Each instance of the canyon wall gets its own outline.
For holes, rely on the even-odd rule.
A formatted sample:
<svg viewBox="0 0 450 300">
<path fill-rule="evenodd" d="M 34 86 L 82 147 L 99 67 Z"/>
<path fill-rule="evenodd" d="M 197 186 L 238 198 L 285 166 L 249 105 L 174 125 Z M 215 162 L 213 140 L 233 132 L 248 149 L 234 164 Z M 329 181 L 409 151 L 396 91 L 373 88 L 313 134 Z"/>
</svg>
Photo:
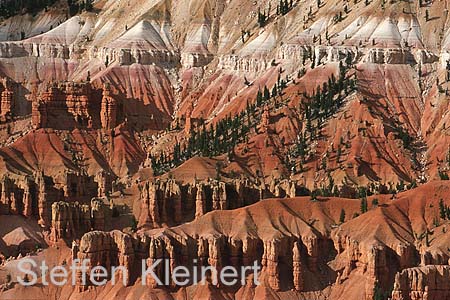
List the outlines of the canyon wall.
<svg viewBox="0 0 450 300">
<path fill-rule="evenodd" d="M 392 300 L 423 300 L 427 299 L 429 300 L 448 299 L 450 296 L 450 287 L 449 283 L 450 273 L 450 266 L 446 265 L 431 265 L 427 266 L 419 267 L 405 269 L 395 275 L 394 289 L 392 293 Z"/>
<path fill-rule="evenodd" d="M 272 179 L 270 185 L 258 185 L 246 179 L 237 179 L 226 182 L 215 180 L 200 181 L 194 184 L 177 182 L 174 180 L 170 179 L 168 180 L 146 181 L 139 185 L 140 191 L 140 207 L 139 226 L 154 228 L 160 227 L 164 224 L 169 224 L 173 225 L 196 219 L 211 211 L 233 209 L 243 207 L 255 203 L 260 200 L 272 197 L 295 197 L 298 187 L 296 182 L 288 180 L 277 181 Z"/>
<path fill-rule="evenodd" d="M 54 202 L 51 207 L 52 211 L 51 226 L 50 238 L 54 243 L 61 239 L 72 240 L 79 238 L 86 233 L 93 230 L 106 230 L 111 227 L 112 210 L 109 203 L 105 203 L 106 199 L 97 198 L 92 199 L 90 204 L 81 204 L 77 202 L 63 202 L 65 201 Z"/>
</svg>

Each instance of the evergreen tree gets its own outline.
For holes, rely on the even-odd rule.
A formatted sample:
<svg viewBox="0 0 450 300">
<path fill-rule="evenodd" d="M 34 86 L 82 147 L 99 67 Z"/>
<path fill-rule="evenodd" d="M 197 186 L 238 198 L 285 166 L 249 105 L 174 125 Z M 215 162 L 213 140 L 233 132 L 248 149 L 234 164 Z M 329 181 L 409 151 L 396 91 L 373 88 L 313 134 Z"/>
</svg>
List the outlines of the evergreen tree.
<svg viewBox="0 0 450 300">
<path fill-rule="evenodd" d="M 85 5 L 86 5 L 85 1 L 81 1 L 81 2 L 78 7 L 78 13 L 82 13 L 83 11 L 84 9 L 85 11 Z"/>
<path fill-rule="evenodd" d="M 265 12 L 261 13 L 260 7 L 258 10 L 258 21 L 257 21 L 260 27 L 264 27 L 268 18 L 269 17 L 265 15 Z M 270 11 L 269 12 L 270 14 Z"/>
<path fill-rule="evenodd" d="M 345 62 L 348 69 L 349 68 L 352 66 L 352 56 L 350 52 L 348 53 L 347 53 Z"/>
<path fill-rule="evenodd" d="M 368 210 L 367 204 L 367 200 L 364 196 L 364 198 L 361 198 L 361 201 L 360 210 L 362 214 L 367 212 Z"/>
<path fill-rule="evenodd" d="M 267 101 L 270 97 L 270 93 L 268 88 L 266 87 L 268 86 L 264 86 L 264 100 Z"/>
<path fill-rule="evenodd" d="M 131 225 L 131 229 L 134 233 L 137 229 L 137 227 L 138 223 L 134 215 L 132 216 Z"/>
<path fill-rule="evenodd" d="M 379 204 L 379 200 L 376 198 L 372 200 L 372 205 L 373 207 L 377 207 Z"/>
<path fill-rule="evenodd" d="M 341 209 L 339 221 L 341 224 L 345 222 L 345 218 L 346 214 L 344 209 Z"/>
<path fill-rule="evenodd" d="M 383 294 L 382 290 L 379 286 L 378 282 L 377 281 L 374 287 L 373 294 L 373 300 L 384 300 L 385 298 Z"/>
<path fill-rule="evenodd" d="M 440 218 L 445 220 L 446 218 L 446 212 L 447 210 L 445 205 L 442 198 L 441 200 L 440 198 L 439 204 Z"/>
<path fill-rule="evenodd" d="M 256 102 L 257 106 L 260 106 L 263 102 L 263 98 L 262 94 L 260 90 L 258 90 Z"/>
<path fill-rule="evenodd" d="M 278 92 L 277 91 L 277 85 L 275 84 L 272 90 L 272 97 L 276 97 Z"/>
<path fill-rule="evenodd" d="M 86 0 L 85 7 L 86 11 L 92 11 L 93 7 L 92 0 Z"/>
</svg>

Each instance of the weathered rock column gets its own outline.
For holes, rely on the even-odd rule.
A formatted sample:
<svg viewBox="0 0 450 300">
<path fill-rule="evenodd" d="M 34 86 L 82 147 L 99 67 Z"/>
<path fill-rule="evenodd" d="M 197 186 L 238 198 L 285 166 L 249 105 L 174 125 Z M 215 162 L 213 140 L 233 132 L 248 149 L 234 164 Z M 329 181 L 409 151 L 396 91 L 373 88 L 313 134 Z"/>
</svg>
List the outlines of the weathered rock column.
<svg viewBox="0 0 450 300">
<path fill-rule="evenodd" d="M 220 182 L 219 185 L 219 209 L 222 210 L 226 210 L 228 205 L 227 201 L 226 186 L 225 182 Z"/>
<path fill-rule="evenodd" d="M 29 217 L 33 214 L 32 207 L 32 199 L 30 191 L 30 186 L 31 184 L 29 180 L 27 178 L 26 181 L 23 197 L 23 214 L 25 217 Z"/>
<path fill-rule="evenodd" d="M 177 224 L 181 223 L 183 217 L 182 212 L 182 204 L 181 193 L 181 189 L 178 183 L 177 184 L 174 180 L 170 180 L 167 185 L 169 197 L 170 198 L 172 203 L 173 203 L 174 213 L 173 217 L 176 224 Z"/>
<path fill-rule="evenodd" d="M 216 270 L 217 270 L 217 275 L 218 285 L 220 285 L 220 280 L 219 275 L 223 266 L 223 261 L 222 261 L 224 253 L 223 252 L 223 238 L 221 237 L 212 237 L 208 239 L 208 249 L 209 253 L 208 260 L 208 264 Z"/>
<path fill-rule="evenodd" d="M 93 230 L 100 230 L 102 231 L 106 229 L 106 209 L 105 205 L 102 200 L 98 199 L 95 199 L 91 200 L 91 214 L 92 226 Z"/>
<path fill-rule="evenodd" d="M 198 184 L 197 187 L 196 200 L 196 204 L 195 219 L 196 219 L 204 215 L 205 213 L 205 207 L 206 197 L 203 189 L 203 185 L 202 184 Z"/>
<path fill-rule="evenodd" d="M 242 264 L 243 247 L 243 243 L 240 239 L 229 238 L 230 259 L 231 265 L 237 268 Z"/>
<path fill-rule="evenodd" d="M 288 198 L 292 198 L 296 197 L 296 183 L 293 181 L 291 181 L 290 184 L 289 189 L 287 193 Z"/>
<path fill-rule="evenodd" d="M 10 207 L 11 205 L 9 195 L 9 183 L 8 185 L 9 179 L 6 177 L 4 177 L 1 184 L 1 195 L 0 200 L 3 207 L 2 213 L 7 214 L 11 213 L 10 212 Z"/>
<path fill-rule="evenodd" d="M 155 183 L 145 182 L 142 188 L 141 193 L 141 211 L 139 219 L 139 226 L 143 226 L 148 225 L 155 227 L 159 225 L 160 221 L 158 202 L 157 187 Z"/>
<path fill-rule="evenodd" d="M 197 240 L 197 254 L 199 265 L 202 266 L 207 265 L 208 258 L 209 254 L 208 242 L 207 240 L 202 238 L 203 237 L 199 237 Z"/>
<path fill-rule="evenodd" d="M 280 291 L 279 269 L 278 264 L 279 260 L 279 256 L 280 248 L 279 250 L 280 243 L 276 240 L 269 240 L 264 242 L 264 252 L 262 260 L 263 269 L 267 276 L 267 285 L 275 291 Z"/>
<path fill-rule="evenodd" d="M 159 259 L 163 259 L 164 258 L 163 251 L 164 251 L 163 246 L 161 240 L 156 238 L 152 238 L 150 242 L 149 254 L 149 258 L 147 260 L 147 266 L 150 267 Z M 162 275 L 164 270 L 163 266 L 164 265 L 160 263 L 154 268 L 154 272 L 157 277 L 161 279 L 163 278 Z M 147 276 L 146 281 L 147 285 L 148 285 L 153 288 L 157 288 L 158 287 L 158 283 L 153 276 Z"/>
<path fill-rule="evenodd" d="M 47 196 L 45 182 L 43 172 L 42 174 L 41 172 L 37 174 L 36 179 L 36 183 L 38 187 L 38 197 L 37 195 L 38 203 L 38 208 L 39 218 L 38 222 L 40 226 L 45 227 L 49 225 L 48 215 L 47 200 Z"/>
<path fill-rule="evenodd" d="M 220 195 L 219 187 L 217 183 L 214 183 L 212 189 L 212 209 L 215 210 L 219 210 L 220 208 Z"/>
<path fill-rule="evenodd" d="M 307 262 L 308 266 L 308 269 L 314 272 L 318 270 L 319 247 L 319 246 L 317 237 L 307 237 L 302 240 L 303 243 L 306 247 L 308 254 Z"/>
<path fill-rule="evenodd" d="M 293 254 L 293 282 L 295 290 L 299 291 L 303 291 L 304 289 L 304 280 L 303 267 L 301 259 L 301 253 L 298 242 L 295 242 L 293 248 L 292 252 Z"/>
<path fill-rule="evenodd" d="M 149 213 L 154 227 L 158 226 L 160 222 L 159 206 L 158 199 L 157 188 L 156 184 L 152 184 L 150 185 L 149 194 Z"/>
<path fill-rule="evenodd" d="M 20 204 L 18 198 L 16 197 L 14 192 L 11 192 L 10 195 L 10 204 L 11 202 L 10 210 L 11 214 L 17 215 L 20 214 Z"/>
<path fill-rule="evenodd" d="M 71 250 L 71 256 L 72 260 L 73 260 L 77 259 L 78 255 L 79 248 L 79 244 L 75 241 L 72 241 Z"/>
</svg>

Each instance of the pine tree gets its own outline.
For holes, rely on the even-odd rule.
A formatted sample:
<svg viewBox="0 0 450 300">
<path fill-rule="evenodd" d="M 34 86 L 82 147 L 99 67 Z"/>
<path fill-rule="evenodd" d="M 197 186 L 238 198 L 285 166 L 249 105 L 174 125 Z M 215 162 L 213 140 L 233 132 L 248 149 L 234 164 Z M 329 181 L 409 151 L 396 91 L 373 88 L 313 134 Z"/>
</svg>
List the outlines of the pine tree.
<svg viewBox="0 0 450 300">
<path fill-rule="evenodd" d="M 339 63 L 339 71 L 340 77 L 339 77 L 340 79 L 343 78 L 341 79 L 345 78 L 346 69 L 343 64 L 341 60 Z"/>
<path fill-rule="evenodd" d="M 316 202 L 317 200 L 317 191 L 315 190 L 311 192 L 310 201 Z"/>
<path fill-rule="evenodd" d="M 277 91 L 277 85 L 276 83 L 272 89 L 272 97 L 276 97 L 278 92 Z"/>
<path fill-rule="evenodd" d="M 264 86 L 264 100 L 267 101 L 270 97 L 270 93 L 268 88 L 266 87 L 268 86 Z"/>
<path fill-rule="evenodd" d="M 260 7 L 258 10 L 258 23 L 260 27 L 264 27 L 266 22 L 267 18 L 265 14 L 266 13 L 261 13 Z"/>
<path fill-rule="evenodd" d="M 440 218 L 445 220 L 446 218 L 446 209 L 445 205 L 442 198 L 441 200 L 440 198 L 439 204 Z"/>
<path fill-rule="evenodd" d="M 376 198 L 372 200 L 372 205 L 373 207 L 377 207 L 379 204 L 379 200 Z"/>
<path fill-rule="evenodd" d="M 79 13 L 81 13 L 85 10 L 88 10 L 86 9 L 87 1 L 81 1 L 79 8 Z"/>
<path fill-rule="evenodd" d="M 92 11 L 93 7 L 92 0 L 86 0 L 85 7 L 86 11 Z"/>
<path fill-rule="evenodd" d="M 367 204 L 367 200 L 364 196 L 364 198 L 361 198 L 361 201 L 360 210 L 362 214 L 367 212 L 368 211 Z"/>
<path fill-rule="evenodd" d="M 344 209 L 341 209 L 339 221 L 341 224 L 345 222 L 345 218 L 346 214 Z"/>
<path fill-rule="evenodd" d="M 135 217 L 136 216 L 132 216 L 131 225 L 131 229 L 134 233 L 137 229 L 138 223 Z"/>
<path fill-rule="evenodd" d="M 345 62 L 348 69 L 349 68 L 352 66 L 352 56 L 350 52 L 348 53 L 347 54 Z"/>
<path fill-rule="evenodd" d="M 377 281 L 374 287 L 373 296 L 373 300 L 384 300 L 385 298 L 381 289 L 379 286 L 378 282 Z"/>
<path fill-rule="evenodd" d="M 258 90 L 256 102 L 257 106 L 260 106 L 261 105 L 263 101 L 263 97 L 261 92 L 262 91 Z"/>
<path fill-rule="evenodd" d="M 336 157 L 336 161 L 339 163 L 342 153 L 341 147 L 339 145 L 338 147 Z"/>
</svg>

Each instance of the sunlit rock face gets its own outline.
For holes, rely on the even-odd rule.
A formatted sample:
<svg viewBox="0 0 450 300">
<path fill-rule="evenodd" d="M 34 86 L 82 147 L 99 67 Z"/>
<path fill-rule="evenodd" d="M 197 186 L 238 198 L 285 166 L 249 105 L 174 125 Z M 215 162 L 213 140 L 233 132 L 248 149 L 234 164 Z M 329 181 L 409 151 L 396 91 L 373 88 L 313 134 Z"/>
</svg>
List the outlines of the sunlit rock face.
<svg viewBox="0 0 450 300">
<path fill-rule="evenodd" d="M 14 299 L 32 295 L 62 299 L 332 299 L 447 299 L 449 295 L 448 202 L 450 162 L 449 116 L 450 42 L 445 2 L 354 1 L 196 0 L 145 0 L 60 1 L 36 4 L 0 2 L 0 117 L 0 298 Z M 6 274 L 14 275 L 19 254 L 64 265 L 78 259 L 90 259 L 89 269 L 123 267 L 119 277 L 124 286 L 113 286 L 110 276 L 105 287 L 95 287 L 92 281 L 83 282 L 79 272 L 74 277 L 76 285 L 23 288 L 7 279 Z M 140 275 L 142 264 L 147 267 L 163 258 L 164 262 L 154 270 L 159 275 L 173 274 L 177 267 L 199 265 L 222 270 L 228 266 L 239 268 L 255 264 L 260 268 L 257 274 L 246 274 L 231 288 L 207 279 L 205 285 L 197 286 L 192 277 L 184 288 L 169 277 L 163 284 Z"/>
</svg>

